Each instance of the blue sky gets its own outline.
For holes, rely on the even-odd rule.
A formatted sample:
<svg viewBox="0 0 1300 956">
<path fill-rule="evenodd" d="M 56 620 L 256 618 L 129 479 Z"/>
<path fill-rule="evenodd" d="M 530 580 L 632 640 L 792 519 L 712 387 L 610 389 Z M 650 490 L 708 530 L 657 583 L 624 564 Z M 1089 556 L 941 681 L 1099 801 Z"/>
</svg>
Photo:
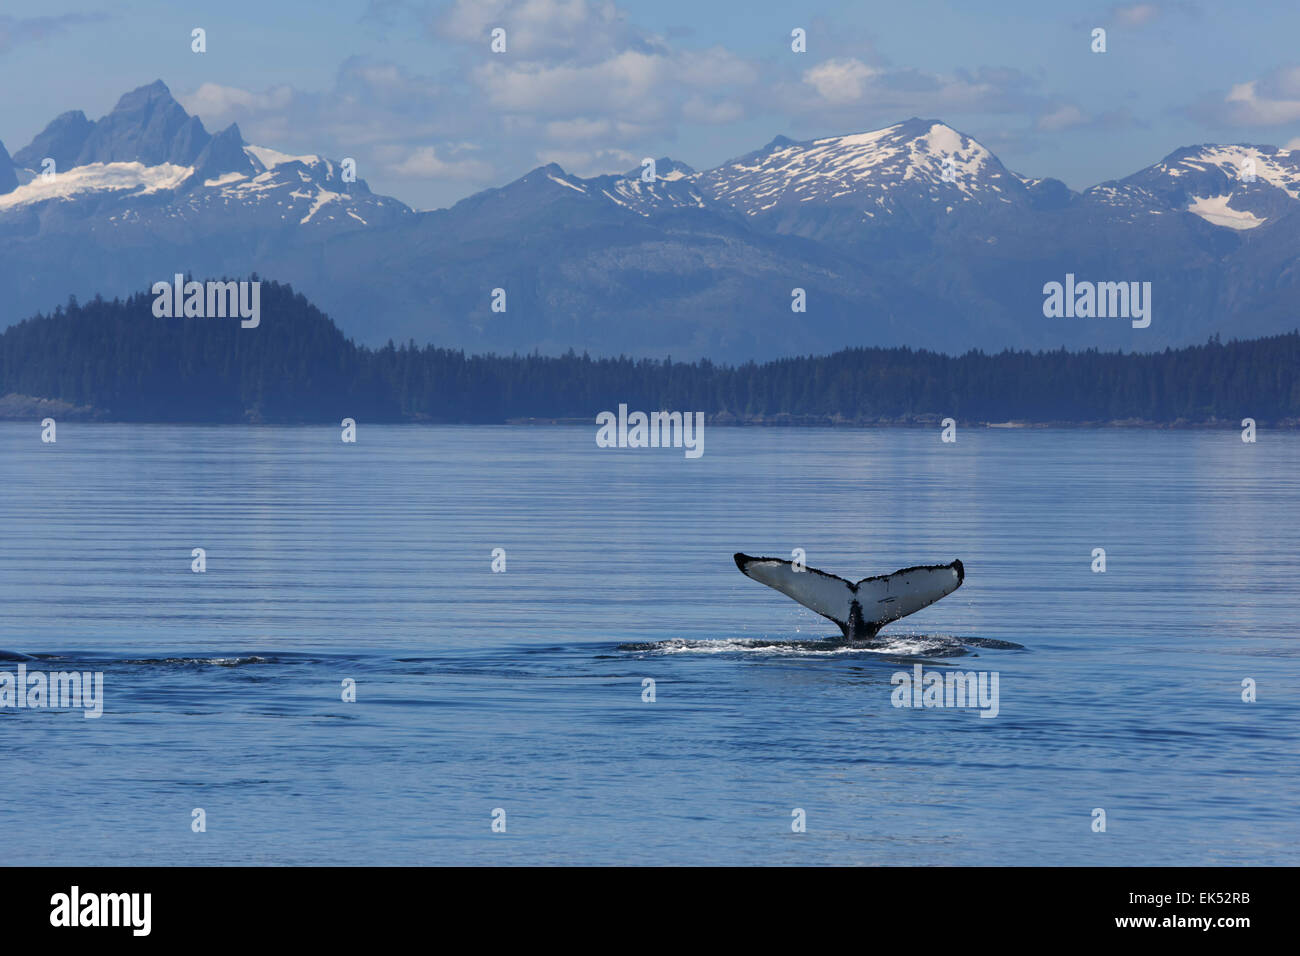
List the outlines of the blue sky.
<svg viewBox="0 0 1300 956">
<path fill-rule="evenodd" d="M 1205 142 L 1300 143 L 1300 4 L 1175 2 L 1109 4 L 1082 2 L 885 3 L 542 0 L 330 0 L 222 0 L 214 3 L 7 1 L 0 13 L 0 83 L 5 91 L 0 137 L 11 153 L 25 145 L 54 115 L 73 108 L 98 119 L 125 91 L 160 78 L 212 132 L 237 121 L 247 141 L 286 151 L 353 157 L 372 188 L 424 209 L 443 206 L 552 160 L 580 175 L 631 169 L 644 157 L 669 155 L 702 170 L 760 146 L 779 133 L 798 139 L 877 128 L 916 115 L 940 119 L 981 141 L 1018 173 L 1061 178 L 1077 189 L 1134 172 L 1182 145 Z M 506 29 L 507 53 L 491 53 L 488 34 L 495 25 Z M 206 29 L 208 53 L 190 52 L 190 30 Z M 790 30 L 807 30 L 807 53 L 790 51 Z M 1090 52 L 1094 27 L 1107 29 L 1107 53 Z"/>
</svg>

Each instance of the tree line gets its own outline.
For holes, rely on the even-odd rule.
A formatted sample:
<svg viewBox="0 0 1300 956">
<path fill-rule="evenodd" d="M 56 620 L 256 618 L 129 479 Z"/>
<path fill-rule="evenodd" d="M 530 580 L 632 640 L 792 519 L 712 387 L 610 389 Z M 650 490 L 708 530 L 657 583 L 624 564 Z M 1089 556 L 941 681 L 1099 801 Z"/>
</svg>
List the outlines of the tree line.
<svg viewBox="0 0 1300 956">
<path fill-rule="evenodd" d="M 150 294 L 67 305 L 20 322 L 0 334 L 0 394 L 54 399 L 93 409 L 95 417 L 121 421 L 192 422 L 337 422 L 343 419 L 493 424 L 522 419 L 587 420 L 624 402 L 633 410 L 703 411 L 713 422 L 870 423 L 930 421 L 949 416 L 961 421 L 1204 423 L 1254 417 L 1260 424 L 1300 420 L 1300 331 L 1256 340 L 1221 342 L 1149 353 L 1082 351 L 973 351 L 957 356 L 906 348 L 850 348 L 827 356 L 805 356 L 738 365 L 581 355 L 476 355 L 412 342 L 375 348 L 357 345 L 291 286 L 261 279 L 262 322 L 257 329 L 242 329 L 237 319 L 154 317 Z"/>
</svg>

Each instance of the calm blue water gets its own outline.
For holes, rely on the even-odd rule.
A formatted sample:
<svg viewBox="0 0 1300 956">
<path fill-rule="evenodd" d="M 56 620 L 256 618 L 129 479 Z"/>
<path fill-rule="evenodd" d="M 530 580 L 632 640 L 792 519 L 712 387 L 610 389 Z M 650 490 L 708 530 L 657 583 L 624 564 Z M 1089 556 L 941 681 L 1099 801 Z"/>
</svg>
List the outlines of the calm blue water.
<svg viewBox="0 0 1300 956">
<path fill-rule="evenodd" d="M 937 430 L 707 429 L 704 458 L 687 461 L 679 450 L 599 450 L 593 427 L 365 427 L 351 446 L 332 428 L 59 425 L 57 445 L 42 445 L 37 424 L 0 424 L 0 647 L 50 657 L 31 667 L 102 669 L 107 702 L 99 721 L 68 711 L 0 710 L 0 841 L 11 864 L 438 863 L 1300 864 L 1300 639 L 1300 435 L 1263 432 L 1255 446 L 1226 431 L 962 430 L 955 446 L 940 443 Z M 949 598 L 887 629 L 878 648 L 845 648 L 832 625 L 737 572 L 732 551 L 787 556 L 799 546 L 812 566 L 853 578 L 917 563 L 965 561 L 966 584 Z M 1000 713 L 892 707 L 890 676 L 915 663 L 999 672 Z M 1107 549 L 1107 573 L 1090 571 L 1092 548 Z M 190 572 L 193 547 L 207 549 L 207 572 Z M 194 807 L 207 811 L 207 833 L 190 832 Z M 806 811 L 807 833 L 791 833 L 791 809 Z M 491 573 L 492 549 L 506 549 L 507 572 Z M 1258 702 L 1240 700 L 1245 677 L 1258 682 Z M 507 833 L 491 833 L 491 812 L 506 810 Z M 1107 810 L 1107 833 L 1091 832 L 1095 807 Z M 343 679 L 357 681 L 357 702 L 340 700 Z M 656 702 L 641 701 L 644 677 L 656 680 Z M 987 639 L 1023 645 L 1021 651 L 978 646 Z"/>
</svg>

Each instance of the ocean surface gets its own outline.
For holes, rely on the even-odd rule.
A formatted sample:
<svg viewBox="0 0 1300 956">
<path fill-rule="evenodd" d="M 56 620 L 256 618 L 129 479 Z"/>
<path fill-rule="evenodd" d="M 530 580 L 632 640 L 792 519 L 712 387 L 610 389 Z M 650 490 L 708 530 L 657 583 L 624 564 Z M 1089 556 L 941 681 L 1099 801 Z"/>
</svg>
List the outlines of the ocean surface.
<svg viewBox="0 0 1300 956">
<path fill-rule="evenodd" d="M 366 426 L 346 445 L 337 428 L 58 425 L 57 444 L 43 444 L 37 423 L 0 423 L 0 648 L 37 656 L 28 669 L 102 671 L 103 717 L 87 720 L 79 709 L 0 708 L 0 841 L 6 864 L 1300 864 L 1300 434 L 1262 430 L 1255 445 L 1237 431 L 961 429 L 951 445 L 935 429 L 706 428 L 704 457 L 688 461 L 680 449 L 598 449 L 591 427 Z M 846 646 L 833 625 L 737 572 L 733 551 L 788 557 L 799 547 L 810 566 L 853 579 L 909 565 L 963 560 L 966 583 L 947 599 L 887 628 L 873 646 Z M 999 710 L 894 707 L 892 676 L 930 670 L 997 673 Z M 192 572 L 193 548 L 206 549 L 206 571 Z M 1093 572 L 1094 548 L 1105 548 L 1106 572 Z"/>
</svg>

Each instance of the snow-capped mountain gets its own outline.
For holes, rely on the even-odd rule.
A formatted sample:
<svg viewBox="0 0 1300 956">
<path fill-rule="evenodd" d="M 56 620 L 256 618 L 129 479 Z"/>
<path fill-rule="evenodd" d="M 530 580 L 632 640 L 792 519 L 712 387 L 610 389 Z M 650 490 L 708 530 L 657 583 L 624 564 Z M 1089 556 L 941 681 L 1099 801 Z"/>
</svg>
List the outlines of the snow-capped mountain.
<svg viewBox="0 0 1300 956">
<path fill-rule="evenodd" d="M 1116 183 L 1105 183 L 1084 192 L 1085 200 L 1129 209 L 1131 215 L 1187 211 L 1214 225 L 1237 230 L 1254 229 L 1294 211 L 1300 201 L 1300 152 L 1268 146 L 1234 145 L 1202 145 L 1177 150 L 1158 163 Z"/>
<path fill-rule="evenodd" d="M 780 136 L 762 149 L 703 174 L 699 183 L 713 200 L 731 205 L 750 217 L 773 216 L 811 204 L 820 208 L 841 208 L 861 223 L 922 204 L 949 212 L 962 204 L 1011 203 L 1026 200 L 1026 185 L 1003 167 L 1000 161 L 977 141 L 937 121 L 916 119 L 871 132 L 796 142 Z"/>
<path fill-rule="evenodd" d="M 411 215 L 413 211 L 396 200 L 371 194 L 363 179 L 344 183 L 338 163 L 314 155 L 292 156 L 244 142 L 235 124 L 212 136 L 197 117 L 189 116 L 161 80 L 123 95 L 111 113 L 92 123 L 79 110 L 60 115 L 14 158 L 18 182 L 5 189 L 4 163 L 0 160 L 0 214 L 35 216 L 42 221 L 59 219 L 75 205 L 74 217 L 81 219 L 88 208 L 96 209 L 105 228 L 164 228 L 164 220 L 204 228 L 235 213 L 242 219 L 241 226 L 274 227 L 281 225 L 353 228 Z"/>
<path fill-rule="evenodd" d="M 158 82 L 131 92 L 97 122 L 76 111 L 64 113 L 11 158 L 0 144 L 0 278 L 8 294 L 0 321 L 13 322 L 75 296 L 126 294 L 183 270 L 206 276 L 258 273 L 291 282 L 362 342 L 412 338 L 479 351 L 582 350 L 738 360 L 871 344 L 903 344 L 941 349 L 1088 346 L 1145 349 L 1203 341 L 1209 334 L 1251 336 L 1292 329 L 1300 274 L 1293 266 L 1300 230 L 1300 153 L 1268 146 L 1189 146 L 1124 179 L 1075 193 L 1057 180 L 1013 173 L 979 141 L 937 120 L 912 119 L 882 129 L 797 142 L 780 136 L 760 149 L 702 172 L 667 157 L 620 174 L 579 177 L 552 163 L 442 210 L 421 214 L 344 176 L 341 159 L 287 153 L 245 142 L 237 126 L 211 133 Z M 1043 317 L 1043 286 L 1070 273 L 1100 281 L 1151 281 L 1157 315 L 1139 336 L 1126 322 L 1066 322 Z M 509 295 L 506 312 L 490 310 L 491 289 Z M 807 312 L 790 310 L 794 288 L 806 291 Z"/>
<path fill-rule="evenodd" d="M 581 187 L 597 190 L 605 198 L 623 208 L 643 216 L 648 216 L 671 209 L 690 208 L 705 208 L 708 203 L 697 182 L 698 176 L 695 170 L 685 164 L 667 157 L 661 157 L 655 161 L 653 177 L 646 175 L 647 170 L 639 167 L 624 174 L 595 177 L 582 183 Z"/>
<path fill-rule="evenodd" d="M 551 171 L 555 182 L 599 196 L 642 215 L 686 207 L 731 210 L 782 231 L 804 233 L 799 228 L 783 228 L 813 208 L 818 223 L 826 223 L 826 210 L 835 210 L 847 228 L 872 226 L 872 220 L 897 214 L 947 215 L 962 204 L 1029 204 L 1032 182 L 1007 171 L 993 154 L 975 140 L 937 121 L 913 119 L 882 130 L 799 142 L 779 136 L 763 148 L 703 173 L 669 157 L 656 160 L 655 177 L 647 181 L 640 168 L 618 175 L 582 179 Z"/>
</svg>

